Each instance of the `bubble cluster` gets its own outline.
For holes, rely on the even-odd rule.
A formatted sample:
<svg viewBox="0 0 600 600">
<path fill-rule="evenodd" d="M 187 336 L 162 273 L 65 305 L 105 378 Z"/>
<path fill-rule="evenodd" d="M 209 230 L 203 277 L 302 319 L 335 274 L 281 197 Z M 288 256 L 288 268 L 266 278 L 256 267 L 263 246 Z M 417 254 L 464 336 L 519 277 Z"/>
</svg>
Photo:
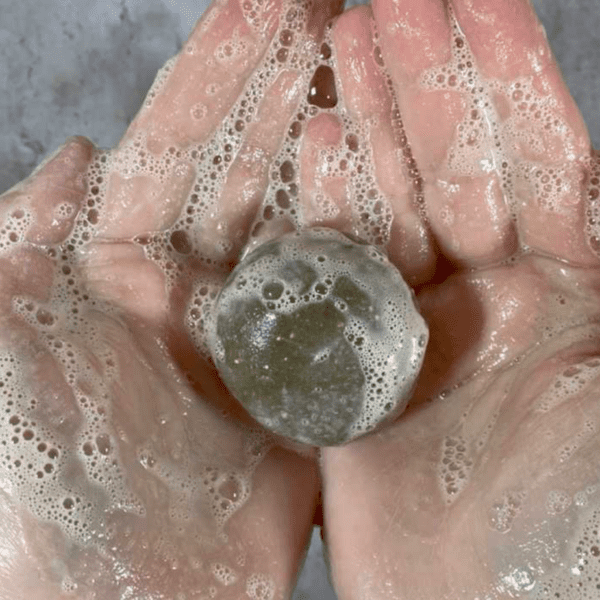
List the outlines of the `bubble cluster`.
<svg viewBox="0 0 600 600">
<path fill-rule="evenodd" d="M 544 510 L 550 519 L 537 528 L 533 537 L 528 532 L 524 538 L 519 538 L 523 533 L 516 532 L 516 520 L 525 509 L 526 494 L 521 490 L 508 490 L 499 502 L 495 503 L 490 514 L 489 527 L 504 536 L 494 543 L 495 564 L 498 568 L 497 578 L 487 593 L 489 598 L 524 597 L 540 600 L 553 598 L 567 600 L 578 598 L 585 600 L 596 598 L 600 588 L 599 513 L 590 507 L 597 499 L 598 486 L 589 486 L 574 493 L 563 490 L 551 490 L 547 493 L 545 507 L 534 506 L 533 511 Z M 501 541 L 509 533 L 507 543 Z M 530 514 L 524 518 L 532 518 Z"/>
<path fill-rule="evenodd" d="M 152 85 L 145 98 L 144 107 L 149 108 L 153 103 L 154 99 L 158 96 L 168 80 L 169 77 L 172 72 L 178 56 L 175 56 L 166 61 L 164 65 L 159 69 L 155 77 Z M 188 45 L 185 50 L 189 53 L 191 53 L 191 49 Z"/>
<path fill-rule="evenodd" d="M 468 445 L 465 439 L 461 437 L 446 436 L 442 445 L 442 456 L 439 466 L 439 476 L 440 488 L 446 504 L 452 504 L 467 484 L 473 465 L 473 460 L 470 455 Z"/>
<path fill-rule="evenodd" d="M 503 494 L 501 498 L 493 504 L 489 512 L 488 521 L 490 528 L 500 533 L 508 533 L 511 529 L 514 521 L 521 511 L 522 505 L 526 497 L 526 493 L 522 491 L 508 491 Z"/>
<path fill-rule="evenodd" d="M 238 577 L 234 569 L 226 565 L 219 563 L 214 563 L 211 565 L 211 569 L 214 576 L 222 585 L 226 586 L 230 586 L 237 581 Z"/>
<path fill-rule="evenodd" d="M 428 337 L 427 327 L 415 307 L 412 293 L 385 255 L 372 246 L 356 242 L 333 229 L 313 228 L 308 231 L 288 234 L 258 247 L 236 267 L 221 290 L 208 332 L 209 347 L 226 385 L 251 414 L 270 430 L 302 442 L 321 446 L 340 444 L 370 431 L 391 416 L 397 416 L 406 406 L 421 366 Z"/>
<path fill-rule="evenodd" d="M 564 513 L 571 504 L 572 500 L 568 493 L 563 490 L 553 490 L 548 493 L 545 507 L 549 515 L 559 515 Z"/>
<path fill-rule="evenodd" d="M 247 579 L 246 586 L 246 595 L 252 600 L 273 600 L 275 593 L 275 584 L 269 577 L 263 574 L 255 574 Z"/>
<path fill-rule="evenodd" d="M 25 234 L 31 225 L 32 221 L 32 217 L 31 213 L 19 207 L 9 212 L 4 219 L 0 231 L 0 252 L 9 249 L 12 245 L 16 245 L 23 242 Z"/>
<path fill-rule="evenodd" d="M 555 573 L 551 571 L 537 578 L 536 584 L 529 596 L 535 600 L 545 600 L 550 598 L 560 600 L 569 600 L 576 598 L 583 600 L 597 599 L 600 588 L 600 511 L 588 507 L 588 498 L 592 498 L 592 503 L 597 502 L 597 487 L 591 486 L 576 493 L 573 498 L 564 491 L 551 491 L 548 497 L 549 505 L 553 514 L 560 515 L 563 523 L 572 524 L 564 542 L 566 548 L 561 555 L 561 561 L 565 568 Z M 578 502 L 572 502 L 576 497 Z"/>
<path fill-rule="evenodd" d="M 594 151 L 590 161 L 589 170 L 589 177 L 587 183 L 587 188 L 586 231 L 590 246 L 595 253 L 600 255 L 600 151 Z"/>
<path fill-rule="evenodd" d="M 222 287 L 222 280 L 215 278 L 207 277 L 199 277 L 196 281 L 192 291 L 190 302 L 188 304 L 185 317 L 185 323 L 195 347 L 203 356 L 210 357 L 210 352 L 207 340 L 207 328 L 210 317 L 213 313 L 217 296 Z"/>
<path fill-rule="evenodd" d="M 484 77 L 480 74 L 475 56 L 459 25 L 451 5 L 448 9 L 451 27 L 451 58 L 448 63 L 426 70 L 421 77 L 421 85 L 426 89 L 456 92 L 466 104 L 462 121 L 457 124 L 455 137 L 445 160 L 445 166 L 451 175 L 475 177 L 492 172 L 498 173 L 504 199 L 514 220 L 518 220 L 521 207 L 521 195 L 526 194 L 528 203 L 536 202 L 547 211 L 560 211 L 564 199 L 580 195 L 580 178 L 572 179 L 574 150 L 575 142 L 574 134 L 562 115 L 558 99 L 553 95 L 540 91 L 531 75 L 513 79 L 507 82 Z M 548 162 L 548 151 L 558 137 L 565 157 Z M 528 157 L 524 157 L 523 148 L 528 148 Z"/>
<path fill-rule="evenodd" d="M 571 365 L 561 372 L 557 374 L 546 390 L 536 399 L 534 410 L 541 412 L 546 412 L 578 395 L 584 393 L 587 388 L 600 377 L 600 360 L 595 358 L 591 358 L 583 362 Z"/>
</svg>

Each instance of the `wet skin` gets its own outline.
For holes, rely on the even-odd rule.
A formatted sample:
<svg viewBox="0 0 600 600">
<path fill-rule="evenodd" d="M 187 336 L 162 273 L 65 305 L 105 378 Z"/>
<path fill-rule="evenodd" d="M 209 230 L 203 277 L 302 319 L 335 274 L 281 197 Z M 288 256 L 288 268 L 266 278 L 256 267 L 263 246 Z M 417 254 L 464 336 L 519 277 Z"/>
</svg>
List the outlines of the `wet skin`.
<svg viewBox="0 0 600 600">
<path fill-rule="evenodd" d="M 220 288 L 242 250 L 291 228 L 288 222 L 267 219 L 259 236 L 251 236 L 274 165 L 272 161 L 311 79 L 286 69 L 262 91 L 259 107 L 246 129 L 214 203 L 190 226 L 187 238 L 169 231 L 193 190 L 193 165 L 176 152 L 207 142 L 228 113 L 277 30 L 281 4 L 271 3 L 250 27 L 236 1 L 215 6 L 193 33 L 150 105 L 139 114 L 109 159 L 108 181 L 97 213 L 87 213 L 90 234 L 71 248 L 65 245 L 90 194 L 86 172 L 97 156 L 90 141 L 73 138 L 27 180 L 1 197 L 1 218 L 22 233 L 2 233 L 9 242 L 0 259 L 0 348 L 18 354 L 28 396 L 36 399 L 36 420 L 62 440 L 57 461 L 72 459 L 73 477 L 86 495 L 90 464 L 79 437 L 84 409 L 77 404 L 84 388 L 90 400 L 110 407 L 111 447 L 97 440 L 96 458 L 119 456 L 121 479 L 138 500 L 105 492 L 87 515 L 96 545 L 71 547 L 74 523 L 54 527 L 25 493 L 25 481 L 2 457 L 0 587 L 7 598 L 100 598 L 137 597 L 216 597 L 284 598 L 292 590 L 322 488 L 324 529 L 335 587 L 340 599 L 505 599 L 525 590 L 572 599 L 576 585 L 596 588 L 597 532 L 600 409 L 598 376 L 600 275 L 594 225 L 600 170 L 578 110 L 566 89 L 535 16 L 525 0 L 454 1 L 457 30 L 443 2 L 382 1 L 341 14 L 328 32 L 335 52 L 338 102 L 361 128 L 360 144 L 393 218 L 382 240 L 389 256 L 415 290 L 430 330 L 430 343 L 414 398 L 406 412 L 388 428 L 343 447 L 317 451 L 256 434 L 256 424 L 226 392 L 197 337 L 184 328 L 196 278 Z M 305 115 L 300 152 L 294 163 L 301 225 L 363 231 L 351 174 L 326 175 L 331 147 L 355 144 L 343 137 L 341 121 L 330 112 Z M 70 341 L 76 357 L 97 370 L 108 352 L 115 373 L 100 399 L 98 383 L 70 379 L 48 344 L 48 332 Z M 27 302 L 45 306 L 67 263 L 75 270 L 87 308 L 78 332 L 60 328 L 71 320 L 72 297 L 53 300 L 54 324 L 41 311 L 31 318 Z M 146 134 L 148 154 L 173 154 L 158 185 L 155 174 L 124 172 L 118 158 L 129 156 L 138 133 Z M 226 68 L 205 59 L 238 27 L 246 41 L 242 55 Z M 340 7 L 322 3 L 307 21 L 312 52 L 319 53 L 323 25 Z M 211 488 L 229 508 L 223 529 L 219 531 Z M 175 255 L 211 257 L 178 269 Z M 200 97 L 210 108 L 202 120 L 193 119 Z M 13 430 L 8 415 L 1 427 L 8 441 Z M 439 70 L 455 57 L 455 72 Z M 152 257 L 162 249 L 172 262 Z M 19 230 L 24 210 L 32 218 Z M 334 96 L 325 89 L 325 111 Z"/>
</svg>

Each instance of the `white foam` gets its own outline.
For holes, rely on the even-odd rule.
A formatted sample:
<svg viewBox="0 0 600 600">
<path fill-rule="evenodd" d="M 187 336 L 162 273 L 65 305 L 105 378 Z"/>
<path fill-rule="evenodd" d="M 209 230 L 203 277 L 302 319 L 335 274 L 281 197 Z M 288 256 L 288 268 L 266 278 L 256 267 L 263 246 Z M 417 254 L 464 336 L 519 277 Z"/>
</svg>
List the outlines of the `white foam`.
<svg viewBox="0 0 600 600">
<path fill-rule="evenodd" d="M 255 573 L 246 579 L 246 595 L 252 600 L 274 600 L 276 588 L 274 581 L 266 575 L 261 573 Z"/>
<path fill-rule="evenodd" d="M 448 505 L 453 503 L 468 483 L 470 478 L 470 474 L 474 464 L 470 447 L 466 439 L 461 436 L 445 436 L 443 443 L 442 455 L 438 467 L 438 474 L 439 488 L 442 496 Z"/>
</svg>

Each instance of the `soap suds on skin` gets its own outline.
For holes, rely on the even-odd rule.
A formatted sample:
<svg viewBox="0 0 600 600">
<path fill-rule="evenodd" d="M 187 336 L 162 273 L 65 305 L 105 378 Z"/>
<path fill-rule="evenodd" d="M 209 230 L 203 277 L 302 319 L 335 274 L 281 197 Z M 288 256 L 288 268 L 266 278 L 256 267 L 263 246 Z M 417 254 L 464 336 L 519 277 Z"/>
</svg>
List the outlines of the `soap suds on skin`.
<svg viewBox="0 0 600 600">
<path fill-rule="evenodd" d="M 322 179 L 343 176 L 348 183 L 352 234 L 382 249 L 389 243 L 393 215 L 391 205 L 377 184 L 366 130 L 349 116 L 337 82 L 335 48 L 328 30 L 318 51 L 305 33 L 305 22 L 311 8 L 305 1 L 286 11 L 260 68 L 256 70 L 221 125 L 208 142 L 183 149 L 169 146 L 160 156 L 152 152 L 143 131 L 116 151 L 96 150 L 86 174 L 87 192 L 68 239 L 59 245 L 26 246 L 54 265 L 55 274 L 47 300 L 16 294 L 12 299 L 12 315 L 34 332 L 39 355 L 55 362 L 62 376 L 45 388 L 46 397 L 35 387 L 29 351 L 0 340 L 0 470 L 10 478 L 15 497 L 39 520 L 56 527 L 73 546 L 102 556 L 98 584 L 114 595 L 113 576 L 119 569 L 126 583 L 139 584 L 135 575 L 126 573 L 115 548 L 119 537 L 132 544 L 149 542 L 134 536 L 135 525 L 148 518 L 145 494 L 166 495 L 169 519 L 164 532 L 192 530 L 199 510 L 215 530 L 196 532 L 195 545 L 183 556 L 158 535 L 150 550 L 176 568 L 190 567 L 209 598 L 218 598 L 222 586 L 252 600 L 269 600 L 275 596 L 275 583 L 262 572 L 243 578 L 239 572 L 247 561 L 241 549 L 231 550 L 231 565 L 218 559 L 202 565 L 199 549 L 214 543 L 227 545 L 226 525 L 252 495 L 252 475 L 272 442 L 264 432 L 248 429 L 239 470 L 182 461 L 177 429 L 172 429 L 168 456 L 150 438 L 129 449 L 113 419 L 113 385 L 120 380 L 122 358 L 107 340 L 106 328 L 122 319 L 119 308 L 92 296 L 77 264 L 105 219 L 109 178 L 115 174 L 131 181 L 138 176 L 148 177 L 153 186 L 163 186 L 178 168 L 190 189 L 167 228 L 138 236 L 130 241 L 164 274 L 167 297 L 182 279 L 194 283 L 184 322 L 199 353 L 208 357 L 207 327 L 235 248 L 224 235 L 221 245 L 207 247 L 198 232 L 217 209 L 229 170 L 242 148 L 265 92 L 284 70 L 297 70 L 306 93 L 295 108 L 286 134 L 270 161 L 266 191 L 249 230 L 248 249 L 261 244 L 275 231 L 300 230 L 308 225 L 307 208 L 299 202 L 300 148 L 309 122 L 323 114 L 334 115 L 341 125 L 340 143 L 324 150 Z M 481 161 L 484 128 L 491 128 L 501 147 L 510 136 L 532 136 L 517 129 L 519 119 L 529 118 L 540 126 L 568 134 L 568 129 L 554 115 L 550 101 L 540 95 L 526 78 L 505 84 L 480 80 L 468 45 L 457 28 L 452 61 L 423 75 L 421 84 L 425 89 L 462 90 L 472 99 L 446 161 L 448 170 L 455 175 L 471 176 L 486 169 L 496 169 L 502 181 L 502 192 L 514 220 L 519 220 L 519 206 L 514 193 L 516 182 L 527 185 L 538 202 L 559 210 L 561 196 L 571 191 L 560 169 L 520 163 L 494 149 L 486 163 Z M 596 579 L 582 579 L 578 591 L 582 598 L 594 598 L 600 565 L 598 537 L 600 514 L 585 508 L 597 490 L 585 489 L 568 509 L 588 510 L 580 520 L 581 539 L 568 550 L 577 555 L 577 568 L 595 573 Z M 469 448 L 465 439 L 446 437 L 440 474 L 451 502 L 456 498 L 470 475 Z M 0 228 L 0 259 L 9 260 L 17 248 L 26 244 L 33 217 L 27 206 L 2 209 Z M 586 232 L 591 248 L 600 255 L 600 159 L 590 169 Z M 561 374 L 558 396 L 546 395 L 537 408 L 541 411 L 583 389 L 597 373 L 597 364 L 583 364 L 576 380 Z M 74 552 L 59 578 L 64 593 L 77 597 L 89 584 Z M 508 529 L 526 500 L 508 492 L 498 503 L 493 522 L 497 530 Z M 228 63 L 247 52 L 244 39 L 233 38 L 220 44 L 215 60 Z M 141 110 L 148 110 L 164 88 L 176 61 L 174 57 L 160 70 Z M 515 570 L 506 572 L 502 584 L 510 593 L 525 592 L 531 584 L 530 575 Z M 410 170 L 421 220 L 426 226 L 428 217 L 421 175 L 413 159 Z M 315 209 L 323 219 L 335 219 L 336 203 L 324 192 L 314 197 Z M 559 597 L 569 599 L 573 584 L 558 576 L 547 576 L 544 585 Z M 242 0 L 247 21 L 258 26 L 264 3 Z M 126 473 L 133 467 L 147 473 L 147 489 L 131 489 Z M 493 94 L 504 94 L 512 116 L 501 121 L 492 101 Z M 73 206 L 61 203 L 54 212 L 57 222 L 73 219 Z M 200 123 L 207 115 L 207 106 L 199 103 L 193 107 L 189 118 Z M 548 502 L 553 512 L 565 504 L 564 499 L 558 492 Z M 156 421 L 168 427 L 169 411 L 156 415 Z M 398 111 L 394 113 L 399 139 L 404 135 Z M 385 72 L 382 56 L 376 47 L 374 62 Z M 526 141 L 543 151 L 542 137 Z M 404 154 L 410 162 L 410 149 L 404 136 Z M 182 50 L 190 55 L 196 51 L 190 44 Z"/>
</svg>

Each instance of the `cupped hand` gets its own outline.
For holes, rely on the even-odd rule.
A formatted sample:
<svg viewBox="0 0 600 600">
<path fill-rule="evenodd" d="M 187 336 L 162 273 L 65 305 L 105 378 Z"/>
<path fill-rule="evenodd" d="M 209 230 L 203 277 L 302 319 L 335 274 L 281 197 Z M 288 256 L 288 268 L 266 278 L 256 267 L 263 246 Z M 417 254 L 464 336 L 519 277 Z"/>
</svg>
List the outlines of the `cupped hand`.
<svg viewBox="0 0 600 600">
<path fill-rule="evenodd" d="M 594 530 L 597 406 L 594 393 L 597 368 L 595 203 L 599 175 L 584 126 L 562 82 L 543 35 L 527 2 L 474 2 L 382 2 L 352 10 L 324 29 L 338 6 L 240 1 L 212 6 L 176 59 L 163 68 L 141 111 L 116 150 L 103 153 L 81 138 L 71 140 L 27 181 L 3 197 L 2 314 L 2 520 L 7 536 L 1 581 L 8 597 L 79 598 L 282 598 L 289 594 L 311 523 L 319 483 L 313 454 L 267 435 L 231 400 L 213 371 L 205 346 L 204 324 L 218 290 L 242 251 L 286 230 L 317 225 L 336 227 L 383 247 L 415 289 L 431 332 L 425 365 L 411 407 L 391 428 L 343 447 L 321 452 L 327 544 L 339 598 L 509 598 L 527 590 L 561 592 L 560 585 L 593 585 Z"/>
<path fill-rule="evenodd" d="M 2 535 L 0 597 L 10 599 L 240 599 L 267 600 L 290 596 L 310 533 L 320 485 L 314 450 L 296 448 L 267 434 L 233 401 L 219 380 L 206 351 L 203 325 L 213 299 L 250 237 L 250 227 L 267 189 L 278 150 L 308 89 L 307 70 L 315 59 L 325 23 L 340 7 L 322 4 L 312 10 L 292 2 L 234 0 L 211 6 L 179 54 L 161 70 L 141 110 L 117 148 L 98 151 L 86 138 L 72 138 L 26 180 L 2 197 L 0 235 L 0 519 Z"/>
<path fill-rule="evenodd" d="M 372 158 L 375 178 L 393 213 L 387 252 L 413 284 L 430 330 L 430 340 L 416 393 L 407 411 L 389 428 L 344 447 L 324 449 L 322 459 L 325 534 L 334 581 L 340 599 L 497 600 L 517 597 L 574 599 L 596 597 L 599 578 L 600 358 L 598 240 L 599 165 L 580 115 L 561 78 L 540 23 L 526 0 L 375 1 L 372 8 L 359 8 L 338 18 L 332 32 L 342 94 L 351 117 L 366 125 L 361 143 Z"/>
</svg>

